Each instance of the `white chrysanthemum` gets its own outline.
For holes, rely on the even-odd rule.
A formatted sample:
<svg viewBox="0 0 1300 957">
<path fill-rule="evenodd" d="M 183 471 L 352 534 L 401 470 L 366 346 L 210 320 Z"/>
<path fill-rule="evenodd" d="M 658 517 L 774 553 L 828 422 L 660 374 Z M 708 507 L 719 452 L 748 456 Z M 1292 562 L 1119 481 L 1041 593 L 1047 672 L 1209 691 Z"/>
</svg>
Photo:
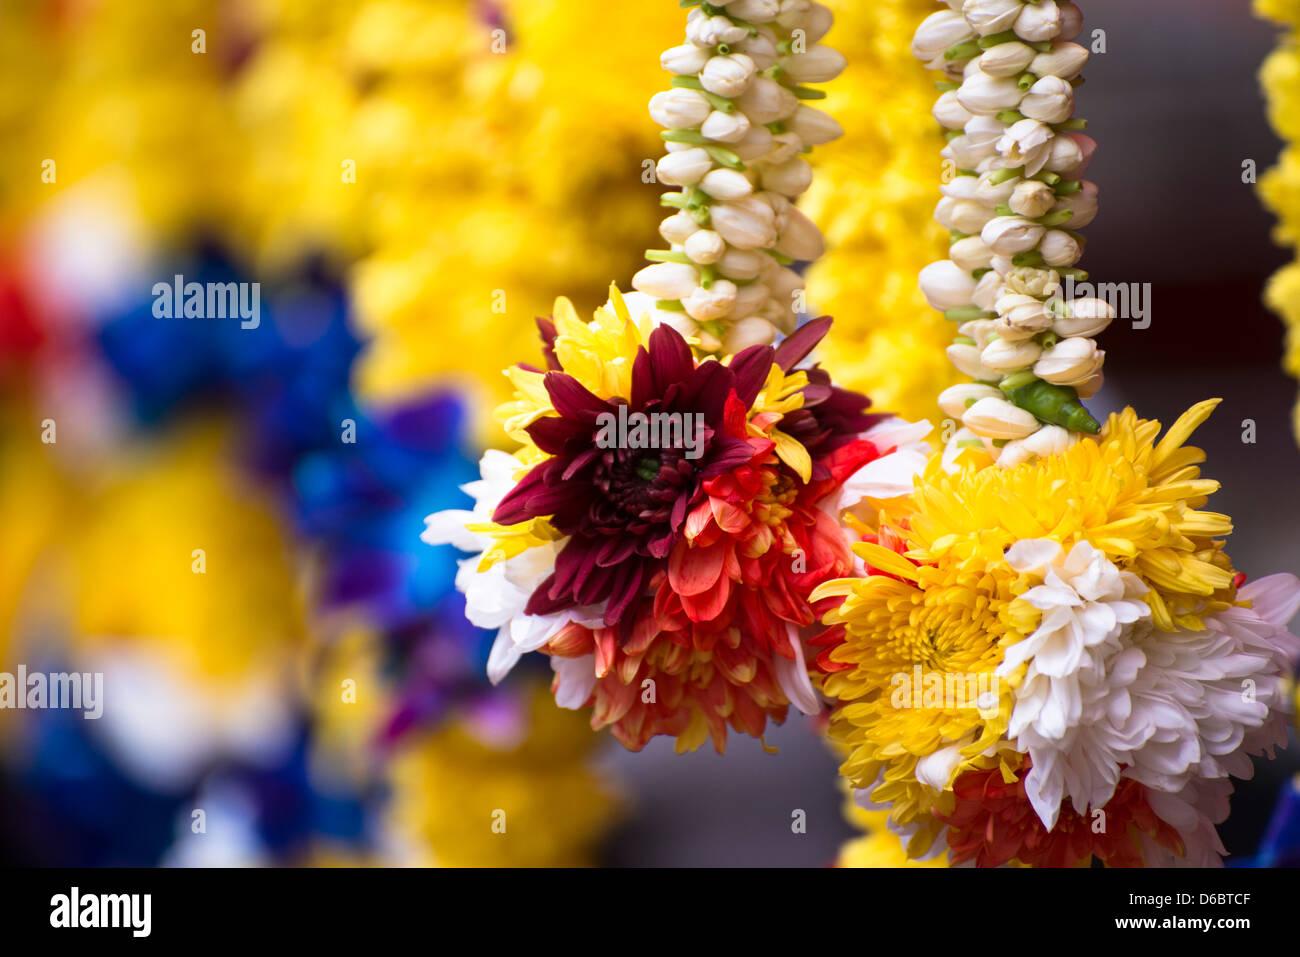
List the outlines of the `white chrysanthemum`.
<svg viewBox="0 0 1300 957">
<path fill-rule="evenodd" d="M 479 570 L 483 552 L 493 545 L 491 537 L 470 531 L 467 525 L 489 522 L 497 505 L 515 487 L 517 474 L 526 467 L 517 458 L 499 450 L 488 450 L 480 461 L 481 480 L 461 486 L 476 501 L 473 510 L 445 510 L 428 516 L 421 539 L 431 545 L 449 544 L 477 554 L 460 562 L 455 584 L 466 597 L 466 616 L 475 626 L 498 631 L 487 665 L 488 678 L 495 684 L 502 680 L 525 653 L 538 650 L 571 621 L 595 628 L 602 623 L 604 608 L 574 608 L 548 615 L 525 615 L 524 610 L 531 595 L 554 570 L 556 558 L 565 543 L 565 539 L 531 548 L 512 558 L 497 562 L 484 572 Z M 577 696 L 574 688 L 566 698 Z"/>
<path fill-rule="evenodd" d="M 1008 733 L 1033 759 L 1025 791 L 1046 828 L 1054 827 L 1063 800 L 1069 799 L 1080 814 L 1106 804 L 1121 776 L 1133 778 L 1154 791 L 1178 795 L 1196 779 L 1247 778 L 1252 772 L 1250 757 L 1284 741 L 1285 675 L 1300 646 L 1284 627 L 1300 602 L 1300 582 L 1290 575 L 1272 576 L 1241 589 L 1241 599 L 1253 601 L 1253 609 L 1233 608 L 1206 617 L 1204 631 L 1165 633 L 1151 626 L 1146 606 L 1132 599 L 1146 591 L 1085 544 L 1077 545 L 1063 567 L 1047 564 L 1059 560 L 1059 549 L 1038 541 L 1017 543 L 1007 558 L 1018 571 L 1045 570 L 1046 582 L 1024 596 L 1044 612 L 1042 624 L 1033 635 L 1009 649 L 1000 673 L 1005 677 L 1027 662 L 1025 678 L 1018 687 Z M 1200 823 L 1183 835 L 1208 848 Z"/>
<path fill-rule="evenodd" d="M 1023 573 L 1043 573 L 1044 583 L 1026 592 L 1023 598 L 1043 613 L 1036 632 L 1009 648 L 996 675 L 1008 679 L 1024 664 L 1025 672 L 1017 687 L 1007 734 L 1031 755 L 1033 766 L 1025 782 L 1027 796 L 1047 829 L 1054 827 L 1063 798 L 1069 796 L 1081 812 L 1101 794 L 1108 800 L 1118 780 L 1118 767 L 1105 760 L 1070 762 L 1078 750 L 1077 740 L 1086 723 L 1084 710 L 1105 696 L 1106 662 L 1123 651 L 1118 639 L 1124 626 L 1150 616 L 1150 609 L 1141 599 L 1147 588 L 1134 574 L 1122 572 L 1087 542 L 1077 543 L 1063 561 L 1061 545 L 1051 540 L 1021 540 L 1005 555 L 1012 568 Z"/>
</svg>

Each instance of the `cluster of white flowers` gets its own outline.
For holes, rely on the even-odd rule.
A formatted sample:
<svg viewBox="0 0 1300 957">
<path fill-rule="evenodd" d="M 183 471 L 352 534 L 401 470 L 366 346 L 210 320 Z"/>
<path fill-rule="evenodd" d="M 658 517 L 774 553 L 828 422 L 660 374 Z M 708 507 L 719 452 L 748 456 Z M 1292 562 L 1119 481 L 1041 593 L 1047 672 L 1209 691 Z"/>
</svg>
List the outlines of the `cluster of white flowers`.
<svg viewBox="0 0 1300 957">
<path fill-rule="evenodd" d="M 1286 743 L 1287 677 L 1300 643 L 1285 627 L 1300 603 L 1300 581 L 1288 573 L 1270 576 L 1244 586 L 1237 596 L 1252 607 L 1233 607 L 1204 617 L 1204 630 L 1163 632 L 1152 625 L 1145 586 L 1134 574 L 1121 570 L 1087 542 L 1079 542 L 1066 554 L 1055 540 L 1023 540 L 1005 554 L 1013 569 L 1042 579 L 1021 597 L 1042 612 L 1039 628 L 1009 648 L 997 674 L 1016 685 L 1008 734 L 1032 759 L 1025 792 L 1045 828 L 1052 829 L 1066 800 L 1081 814 L 1106 806 L 1122 777 L 1136 780 L 1148 789 L 1153 810 L 1179 831 L 1188 853 L 1181 863 L 1214 864 L 1223 852 L 1213 827 L 1227 814 L 1228 777 L 1250 778 L 1252 756 Z"/>
<path fill-rule="evenodd" d="M 672 89 L 658 94 L 650 102 L 651 117 L 664 128 L 667 153 L 657 164 L 657 181 L 680 190 L 663 196 L 663 204 L 678 211 L 662 222 L 660 232 L 671 248 L 646 253 L 653 264 L 636 274 L 631 285 L 657 303 L 652 315 L 697 342 L 702 352 L 730 354 L 792 332 L 802 308 L 803 277 L 790 266 L 819 258 L 825 249 L 821 232 L 793 203 L 811 185 L 812 171 L 803 154 L 844 134 L 834 118 L 803 103 L 825 96 L 806 84 L 830 81 L 844 71 L 846 58 L 821 42 L 833 23 L 829 9 L 810 0 L 722 0 L 696 4 L 689 14 L 685 43 L 664 52 L 660 62 L 673 76 Z"/>
<path fill-rule="evenodd" d="M 1084 239 L 1075 231 L 1090 224 L 1097 212 L 1097 187 L 1082 178 L 1096 145 L 1074 116 L 1074 87 L 1090 53 L 1072 41 L 1082 30 L 1082 16 L 1074 3 L 1051 0 L 946 0 L 947 7 L 924 20 L 914 37 L 913 54 L 947 76 L 933 113 L 948 133 L 946 175 L 935 217 L 953 236 L 948 259 L 927 266 L 921 273 L 922 289 L 931 305 L 960 325 L 948 354 L 954 366 L 978 382 L 952 388 L 940 395 L 940 410 L 962 424 L 949 443 L 950 455 L 971 444 L 984 446 L 1006 466 L 1058 452 L 1097 426 L 1077 400 L 1093 395 L 1101 385 L 1104 354 L 1093 339 L 1115 318 L 1112 307 L 1095 298 L 1061 301 L 1062 278 L 1086 279 L 1078 266 Z"/>
</svg>

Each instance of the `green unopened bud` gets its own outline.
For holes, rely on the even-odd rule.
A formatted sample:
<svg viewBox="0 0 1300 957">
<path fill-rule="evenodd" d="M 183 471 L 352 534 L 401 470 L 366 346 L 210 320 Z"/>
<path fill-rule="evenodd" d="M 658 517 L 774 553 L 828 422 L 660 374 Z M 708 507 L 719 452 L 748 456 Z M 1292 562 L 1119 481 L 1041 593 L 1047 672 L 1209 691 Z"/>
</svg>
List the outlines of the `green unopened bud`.
<svg viewBox="0 0 1300 957">
<path fill-rule="evenodd" d="M 1046 423 L 1063 427 L 1071 431 L 1095 435 L 1100 432 L 1100 425 L 1079 401 L 1075 388 L 1054 385 L 1036 378 L 1032 381 L 1003 391 L 1009 401 Z"/>
</svg>

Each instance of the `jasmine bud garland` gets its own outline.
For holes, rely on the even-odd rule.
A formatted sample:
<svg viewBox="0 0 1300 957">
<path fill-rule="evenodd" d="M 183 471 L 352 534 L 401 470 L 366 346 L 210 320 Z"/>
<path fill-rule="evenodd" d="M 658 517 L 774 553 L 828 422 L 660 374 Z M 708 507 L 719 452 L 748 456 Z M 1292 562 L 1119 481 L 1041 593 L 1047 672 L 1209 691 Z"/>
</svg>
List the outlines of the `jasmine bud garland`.
<svg viewBox="0 0 1300 957">
<path fill-rule="evenodd" d="M 1062 442 L 1025 443 L 1037 430 L 1052 427 L 1068 430 L 1067 445 L 1100 428 L 1079 400 L 1100 388 L 1105 354 L 1092 339 L 1113 320 L 1113 311 L 1097 300 L 1060 301 L 1063 278 L 1087 276 L 1076 268 L 1085 244 L 1076 230 L 1090 223 L 1097 211 L 1096 186 L 1081 180 L 1096 144 L 1080 131 L 1086 124 L 1073 118 L 1075 83 L 1090 55 L 1073 41 L 1083 20 L 1075 4 L 1016 0 L 955 0 L 920 24 L 912 52 L 946 77 L 934 111 L 937 121 L 950 132 L 943 154 L 950 172 L 935 217 L 953 235 L 950 259 L 927 267 L 921 274 L 922 289 L 931 305 L 959 324 L 949 358 L 960 370 L 999 392 L 959 411 L 963 428 L 949 440 L 950 455 L 958 443 L 983 445 L 994 457 L 1018 463 Z"/>
<path fill-rule="evenodd" d="M 819 258 L 825 247 L 819 230 L 792 204 L 812 183 L 812 170 L 804 157 L 813 147 L 838 139 L 844 131 L 833 118 L 808 104 L 825 95 L 807 85 L 832 80 L 846 67 L 845 57 L 821 42 L 834 19 L 827 7 L 805 0 L 734 0 L 728 3 L 691 3 L 685 42 L 664 52 L 660 62 L 672 76 L 672 89 L 655 95 L 650 104 L 651 117 L 663 127 L 667 153 L 656 165 L 657 181 L 679 189 L 662 197 L 665 206 L 680 211 L 664 220 L 660 232 L 671 248 L 647 251 L 651 264 L 633 277 L 632 287 L 658 301 L 653 317 L 685 334 L 704 353 L 731 354 L 793 332 L 802 307 L 803 277 L 789 267 Z"/>
</svg>

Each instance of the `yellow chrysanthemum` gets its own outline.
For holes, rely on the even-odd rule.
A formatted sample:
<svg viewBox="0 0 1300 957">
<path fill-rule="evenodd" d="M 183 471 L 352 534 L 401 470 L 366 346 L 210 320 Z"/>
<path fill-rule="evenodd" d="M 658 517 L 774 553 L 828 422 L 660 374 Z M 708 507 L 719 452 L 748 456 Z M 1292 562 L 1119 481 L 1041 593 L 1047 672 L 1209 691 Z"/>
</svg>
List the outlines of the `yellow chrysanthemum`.
<svg viewBox="0 0 1300 957">
<path fill-rule="evenodd" d="M 925 828 L 933 809 L 945 807 L 939 789 L 919 781 L 917 762 L 947 747 L 961 750 L 948 765 L 943 787 L 964 770 L 988 766 L 981 756 L 1004 735 L 1010 711 L 1012 689 L 994 678 L 1005 644 L 1018 637 L 1013 613 L 1020 577 L 1003 562 L 978 565 L 945 560 L 921 566 L 880 546 L 864 544 L 855 548 L 868 564 L 897 578 L 879 575 L 830 583 L 814 591 L 813 600 L 843 594 L 844 603 L 824 618 L 827 623 L 844 625 L 845 641 L 830 654 L 839 668 L 824 679 L 824 692 L 837 701 L 828 733 L 848 754 L 839 771 L 857 788 L 869 788 L 873 802 L 893 805 L 892 818 L 903 825 L 919 820 Z M 962 694 L 912 700 L 911 689 L 918 668 L 923 677 L 963 675 Z M 927 851 L 935 828 L 927 827 L 919 843 L 908 848 L 915 856 Z M 997 701 L 979 701 L 976 689 L 993 689 Z M 897 693 L 905 686 L 905 700 Z"/>
<path fill-rule="evenodd" d="M 87 521 L 71 545 L 75 581 L 73 611 L 77 646 L 84 648 L 121 644 L 153 654 L 202 685 L 217 688 L 240 685 L 256 675 L 282 674 L 305 643 L 305 627 L 297 582 L 285 536 L 268 501 L 231 463 L 228 445 L 218 430 L 202 429 L 175 437 L 167 444 L 115 465 L 103 490 L 94 495 Z"/>
<path fill-rule="evenodd" d="M 918 69 L 909 47 L 917 24 L 934 10 L 933 0 L 832 0 L 829 4 L 837 16 L 836 43 L 853 66 L 828 89 L 828 99 L 819 106 L 838 119 L 847 132 L 843 138 L 818 149 L 811 159 L 818 175 L 801 205 L 826 235 L 828 253 L 809 270 L 809 308 L 835 316 L 835 330 L 820 351 L 824 365 L 840 385 L 869 395 L 877 407 L 914 420 L 938 417 L 935 396 L 959 379 L 943 352 L 953 337 L 954 327 L 929 307 L 915 278 L 923 266 L 947 256 L 945 232 L 932 220 L 940 171 L 941 131 L 931 115 L 935 74 Z"/>
<path fill-rule="evenodd" d="M 493 743 L 479 735 L 470 719 L 456 719 L 408 743 L 393 761 L 392 819 L 396 835 L 417 845 L 422 863 L 452 867 L 577 866 L 593 864 L 597 843 L 616 814 L 616 801 L 589 765 L 595 737 L 579 714 L 555 708 L 546 688 L 539 686 L 529 693 L 527 736 L 522 742 Z"/>
<path fill-rule="evenodd" d="M 1199 477 L 1204 451 L 1182 444 L 1218 405 L 1218 399 L 1201 402 L 1189 409 L 1157 443 L 1161 423 L 1140 419 L 1131 408 L 1110 417 L 1099 438 L 1085 438 L 1062 454 L 1011 468 L 963 468 L 953 475 L 947 475 L 936 458 L 918 482 L 908 534 L 909 556 L 920 562 L 951 560 L 978 568 L 1000 560 L 1003 550 L 1019 539 L 1053 538 L 1067 550 L 1077 541 L 1087 541 L 1119 567 L 1137 574 L 1152 587 L 1147 598 L 1157 627 L 1201 629 L 1200 615 L 1227 608 L 1234 596 L 1232 567 L 1219 538 L 1233 531 L 1229 516 L 1200 509 L 1220 483 Z"/>
<path fill-rule="evenodd" d="M 1279 244 L 1292 247 L 1300 245 L 1300 83 L 1300 47 L 1296 38 L 1300 27 L 1300 3 L 1295 0 L 1256 0 L 1255 9 L 1259 16 L 1269 18 L 1290 28 L 1280 45 L 1264 62 L 1260 77 L 1267 99 L 1269 120 L 1276 131 L 1289 144 L 1280 155 L 1278 163 L 1260 179 L 1259 189 L 1262 200 L 1279 218 L 1274 237 Z M 1300 378 L 1300 260 L 1285 267 L 1273 276 L 1266 293 L 1266 302 L 1283 320 L 1287 327 L 1284 366 L 1289 375 Z M 1295 435 L 1300 441 L 1300 404 L 1296 405 L 1293 422 Z"/>
<path fill-rule="evenodd" d="M 879 575 L 827 583 L 813 597 L 844 596 L 844 602 L 825 621 L 844 626 L 844 641 L 829 654 L 837 669 L 825 678 L 823 690 L 837 702 L 828 730 L 847 755 L 840 771 L 879 804 L 891 804 L 894 821 L 919 827 L 907 848 L 913 856 L 926 852 L 937 828 L 930 813 L 946 810 L 946 787 L 964 770 L 993 767 L 1004 750 L 1012 682 L 995 682 L 991 676 L 1003 660 L 1005 649 L 1037 628 L 1038 612 L 1019 598 L 1032 583 L 1009 567 L 1003 553 L 1019 540 L 1050 538 L 1067 549 L 1084 540 L 1148 584 L 1153 621 L 1163 629 L 1202 629 L 1201 616 L 1228 607 L 1235 599 L 1234 572 L 1219 537 L 1232 531 L 1229 517 L 1201 509 L 1219 483 L 1199 477 L 1203 451 L 1183 444 L 1218 403 L 1213 399 L 1194 406 L 1157 442 L 1161 424 L 1139 419 L 1131 409 L 1110 417 L 1099 438 L 1086 438 L 1063 453 L 1010 468 L 968 462 L 949 474 L 936 455 L 918 478 L 913 496 L 897 515 L 881 514 L 882 541 L 899 540 L 905 554 L 868 541 L 854 548 Z M 996 689 L 999 707 L 945 694 L 914 708 L 895 699 L 899 680 L 919 669 L 923 674 L 965 675 L 969 688 Z M 1001 772 L 1010 781 L 1019 759 L 1009 751 Z M 917 767 L 942 750 L 945 760 Z"/>
</svg>

